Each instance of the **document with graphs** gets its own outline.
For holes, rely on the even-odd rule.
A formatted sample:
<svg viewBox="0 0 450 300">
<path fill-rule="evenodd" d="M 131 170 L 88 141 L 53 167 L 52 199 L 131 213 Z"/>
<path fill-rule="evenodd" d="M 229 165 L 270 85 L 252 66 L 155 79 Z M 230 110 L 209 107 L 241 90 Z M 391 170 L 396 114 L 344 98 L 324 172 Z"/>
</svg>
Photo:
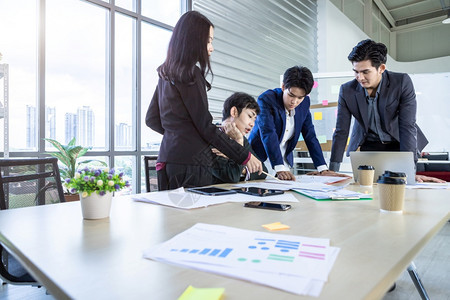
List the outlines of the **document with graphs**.
<svg viewBox="0 0 450 300">
<path fill-rule="evenodd" d="M 339 248 L 331 247 L 329 239 L 305 237 L 246 230 L 231 227 L 199 223 L 163 243 L 145 251 L 144 257 L 150 259 L 229 276 L 269 286 L 297 294 L 314 296 L 318 296 L 338 255 Z"/>
</svg>

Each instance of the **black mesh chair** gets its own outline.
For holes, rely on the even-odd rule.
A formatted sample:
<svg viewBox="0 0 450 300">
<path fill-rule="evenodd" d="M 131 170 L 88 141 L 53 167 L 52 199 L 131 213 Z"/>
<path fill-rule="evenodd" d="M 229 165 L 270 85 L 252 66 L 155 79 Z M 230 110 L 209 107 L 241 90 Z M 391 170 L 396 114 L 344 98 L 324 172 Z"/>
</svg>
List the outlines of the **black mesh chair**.
<svg viewBox="0 0 450 300">
<path fill-rule="evenodd" d="M 156 168 L 156 164 L 157 156 L 144 156 L 145 171 L 146 187 L 147 192 L 157 191 L 158 189 L 157 173 Z"/>
<path fill-rule="evenodd" d="M 59 171 L 56 158 L 41 158 L 37 159 L 0 159 L 0 210 L 56 203 L 65 202 Z M 12 255 L 0 244 L 0 276 L 3 281 L 7 283 L 18 284 L 39 285 L 34 279 Z"/>
</svg>

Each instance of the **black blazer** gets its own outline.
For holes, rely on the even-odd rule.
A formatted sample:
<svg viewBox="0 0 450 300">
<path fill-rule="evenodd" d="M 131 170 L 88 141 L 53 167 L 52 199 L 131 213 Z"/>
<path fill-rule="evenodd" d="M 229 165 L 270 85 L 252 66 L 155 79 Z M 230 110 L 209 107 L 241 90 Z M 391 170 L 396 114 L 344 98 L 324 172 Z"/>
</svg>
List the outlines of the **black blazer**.
<svg viewBox="0 0 450 300">
<path fill-rule="evenodd" d="M 380 116 L 381 124 L 382 128 L 396 141 L 400 142 L 400 151 L 408 151 L 413 152 L 417 162 L 417 154 L 425 147 L 428 142 L 424 135 L 416 123 L 416 98 L 413 84 L 408 74 L 391 72 L 386 70 L 382 75 L 379 99 L 377 105 Z M 333 139 L 330 162 L 341 163 L 348 138 L 352 115 L 355 119 L 351 136 L 347 150 L 347 157 L 350 151 L 356 151 L 359 146 L 364 143 L 368 132 L 369 121 L 368 118 L 368 105 L 363 87 L 355 79 L 342 85 L 340 89 L 338 104 L 338 111 L 336 125 L 336 129 L 333 135 Z"/>
<path fill-rule="evenodd" d="M 158 157 L 158 162 L 172 163 L 190 165 L 200 165 L 211 166 L 216 155 L 211 152 L 210 145 L 216 148 L 230 158 L 241 164 L 248 158 L 249 151 L 230 138 L 212 123 L 212 117 L 209 111 L 204 78 L 199 68 L 195 67 L 193 83 L 189 84 L 170 82 L 160 78 L 147 112 L 146 123 L 151 129 L 163 135 L 162 141 Z"/>
</svg>

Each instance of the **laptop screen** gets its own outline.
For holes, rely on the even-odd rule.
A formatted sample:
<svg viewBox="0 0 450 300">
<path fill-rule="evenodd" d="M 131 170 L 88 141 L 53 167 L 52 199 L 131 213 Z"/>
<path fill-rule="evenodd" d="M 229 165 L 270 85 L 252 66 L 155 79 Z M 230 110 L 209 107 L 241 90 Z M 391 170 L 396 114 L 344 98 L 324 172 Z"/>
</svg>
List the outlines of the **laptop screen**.
<svg viewBox="0 0 450 300">
<path fill-rule="evenodd" d="M 350 152 L 350 159 L 354 178 L 357 183 L 358 179 L 358 167 L 361 165 L 372 165 L 375 169 L 374 182 L 377 181 L 379 176 L 387 170 L 394 172 L 404 172 L 407 176 L 407 184 L 415 184 L 415 166 L 413 154 L 412 152 L 388 152 L 360 151 L 355 152 Z"/>
</svg>

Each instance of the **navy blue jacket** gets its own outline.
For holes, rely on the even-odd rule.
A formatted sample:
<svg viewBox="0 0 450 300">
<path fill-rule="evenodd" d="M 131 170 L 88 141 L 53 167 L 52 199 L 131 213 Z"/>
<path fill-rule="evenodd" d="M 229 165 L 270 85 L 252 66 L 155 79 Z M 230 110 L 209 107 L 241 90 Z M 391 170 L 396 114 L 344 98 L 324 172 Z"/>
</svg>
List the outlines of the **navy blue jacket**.
<svg viewBox="0 0 450 300">
<path fill-rule="evenodd" d="M 253 129 L 250 134 L 249 139 L 252 148 L 258 157 L 264 162 L 269 156 L 272 167 L 284 164 L 282 154 L 280 150 L 280 145 L 286 126 L 286 114 L 283 99 L 283 93 L 281 88 L 269 90 L 260 95 L 257 101 L 260 107 L 261 112 L 258 116 Z M 315 133 L 310 111 L 310 99 L 307 95 L 299 106 L 295 107 L 295 132 L 293 137 L 287 142 L 286 155 L 286 160 L 293 167 L 293 152 L 301 133 L 304 139 L 315 167 L 326 164 L 323 155 L 320 145 Z"/>
</svg>

